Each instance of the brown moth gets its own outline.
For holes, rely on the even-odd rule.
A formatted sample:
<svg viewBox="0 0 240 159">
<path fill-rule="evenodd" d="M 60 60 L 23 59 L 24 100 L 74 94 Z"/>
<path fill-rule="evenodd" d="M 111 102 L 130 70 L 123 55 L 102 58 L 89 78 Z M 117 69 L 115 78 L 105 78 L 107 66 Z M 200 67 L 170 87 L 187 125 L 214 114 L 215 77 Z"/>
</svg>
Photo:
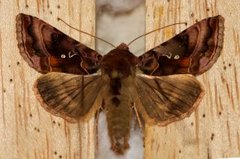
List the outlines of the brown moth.
<svg viewBox="0 0 240 159">
<path fill-rule="evenodd" d="M 21 54 L 30 66 L 39 72 L 45 74 L 36 80 L 34 88 L 35 93 L 41 104 L 46 110 L 71 122 L 76 122 L 79 120 L 87 120 L 95 115 L 101 106 L 106 113 L 109 134 L 112 150 L 118 154 L 122 154 L 129 146 L 128 142 L 130 134 L 130 122 L 135 109 L 144 123 L 164 126 L 172 122 L 183 119 L 191 114 L 197 107 L 204 93 L 203 88 L 193 75 L 198 75 L 203 73 L 211 68 L 218 58 L 222 49 L 224 32 L 224 18 L 220 15 L 204 19 L 198 22 L 174 37 L 150 50 L 138 57 L 131 53 L 127 45 L 123 43 L 103 56 L 93 50 L 71 38 L 45 22 L 35 17 L 23 14 L 19 14 L 16 19 L 17 35 L 18 46 Z"/>
</svg>

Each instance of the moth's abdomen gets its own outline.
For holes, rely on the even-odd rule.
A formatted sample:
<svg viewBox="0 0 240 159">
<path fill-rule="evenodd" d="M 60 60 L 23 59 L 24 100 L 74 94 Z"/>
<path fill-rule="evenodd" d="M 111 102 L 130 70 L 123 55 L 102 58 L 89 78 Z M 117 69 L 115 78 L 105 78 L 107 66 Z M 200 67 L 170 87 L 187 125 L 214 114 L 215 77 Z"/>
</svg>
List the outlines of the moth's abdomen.
<svg viewBox="0 0 240 159">
<path fill-rule="evenodd" d="M 123 154 L 125 149 L 129 147 L 128 141 L 130 133 L 130 129 L 131 113 L 131 102 L 128 96 L 117 95 L 113 95 L 108 101 L 106 104 L 106 109 L 107 115 L 106 113 L 107 119 L 109 135 L 111 140 L 111 147 L 113 151 L 119 154 Z"/>
<path fill-rule="evenodd" d="M 110 70 L 110 72 L 107 68 L 103 73 L 102 78 L 104 80 L 109 84 L 106 88 L 106 92 L 102 94 L 104 101 L 104 108 L 105 108 L 108 127 L 108 131 L 111 142 L 111 148 L 115 153 L 119 154 L 123 154 L 125 150 L 129 147 L 128 141 L 130 134 L 130 125 L 132 112 L 133 94 L 134 94 L 132 91 L 134 87 L 135 83 L 134 82 L 135 80 L 133 75 L 125 76 L 123 76 L 122 72 L 118 70 Z M 129 68 L 130 70 L 134 70 L 133 68 Z M 136 72 L 131 72 L 134 73 Z"/>
</svg>

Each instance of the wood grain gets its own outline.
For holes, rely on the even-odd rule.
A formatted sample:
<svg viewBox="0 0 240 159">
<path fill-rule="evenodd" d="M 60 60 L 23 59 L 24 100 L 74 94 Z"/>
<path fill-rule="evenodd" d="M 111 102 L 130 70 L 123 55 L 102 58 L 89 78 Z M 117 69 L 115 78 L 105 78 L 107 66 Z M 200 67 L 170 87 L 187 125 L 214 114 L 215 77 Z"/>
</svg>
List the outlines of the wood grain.
<svg viewBox="0 0 240 159">
<path fill-rule="evenodd" d="M 94 47 L 94 39 L 72 30 L 64 24 L 57 21 L 58 16 L 75 27 L 95 35 L 95 5 L 93 0 L 88 1 L 80 0 L 57 1 L 47 0 L 42 0 L 30 1 L 22 0 L 10 1 L 4 0 L 0 2 L 1 29 L 0 32 L 0 105 L 0 158 L 19 159 L 38 159 L 65 158 L 69 159 L 74 158 L 78 158 L 89 159 L 94 158 L 95 144 L 95 138 L 94 119 L 87 123 L 70 124 L 60 118 L 52 116 L 41 107 L 35 97 L 32 88 L 34 81 L 41 75 L 30 68 L 20 55 L 19 51 L 17 47 L 15 22 L 15 18 L 18 13 L 26 13 L 40 18 L 92 48 Z"/>
<path fill-rule="evenodd" d="M 24 158 L 32 158 L 36 159 L 41 158 L 82 158 L 87 159 L 94 158 L 94 120 L 92 119 L 89 123 L 69 124 L 62 119 L 52 116 L 40 107 L 32 91 L 32 85 L 35 80 L 40 74 L 29 67 L 20 55 L 17 47 L 15 29 L 15 16 L 21 12 L 36 16 L 48 22 L 59 29 L 86 44 L 93 47 L 94 39 L 79 34 L 63 24 L 57 22 L 57 17 L 60 17 L 76 27 L 94 34 L 95 32 L 95 24 L 94 1 L 75 0 L 61 1 L 39 0 L 33 1 L 19 0 L 13 1 L 1 0 L 0 5 L 0 89 L 0 158 L 7 158 L 11 159 Z M 204 86 L 206 91 L 204 99 L 195 113 L 188 118 L 165 127 L 147 127 L 145 133 L 145 159 L 170 158 L 201 158 L 233 157 L 240 156 L 240 76 L 240 32 L 239 11 L 240 1 L 236 0 L 227 1 L 223 0 L 146 0 L 146 32 L 159 27 L 179 21 L 188 22 L 188 26 L 203 18 L 219 14 L 225 17 L 225 40 L 222 54 L 213 68 L 207 73 L 198 77 Z M 169 28 L 146 37 L 146 48 L 147 50 L 170 38 L 175 34 L 186 28 L 186 26 L 178 25 L 175 27 Z"/>
<path fill-rule="evenodd" d="M 172 158 L 194 158 L 198 159 L 208 158 L 231 157 L 240 157 L 240 87 L 239 83 L 240 79 L 240 41 L 239 37 L 240 29 L 239 30 L 240 22 L 235 18 L 240 16 L 238 9 L 240 5 L 240 1 L 236 0 L 227 1 L 221 0 L 214 0 L 210 1 L 204 0 L 146 0 L 146 31 L 150 31 L 162 26 L 178 22 L 187 22 L 188 26 L 180 25 L 169 28 L 146 37 L 146 50 L 150 49 L 158 44 L 163 42 L 196 22 L 207 17 L 221 14 L 225 19 L 225 34 L 223 51 L 221 56 L 210 71 L 198 77 L 198 78 L 204 86 L 206 93 L 204 98 L 197 110 L 190 117 L 178 122 L 171 124 L 166 127 L 148 126 L 145 131 L 145 159 Z"/>
</svg>

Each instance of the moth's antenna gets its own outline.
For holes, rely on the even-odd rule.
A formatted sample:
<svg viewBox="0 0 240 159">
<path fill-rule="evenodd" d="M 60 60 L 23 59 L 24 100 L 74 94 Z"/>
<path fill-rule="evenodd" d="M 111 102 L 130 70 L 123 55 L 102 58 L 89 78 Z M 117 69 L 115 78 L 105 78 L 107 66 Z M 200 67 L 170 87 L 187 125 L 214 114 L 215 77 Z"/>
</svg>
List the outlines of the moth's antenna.
<svg viewBox="0 0 240 159">
<path fill-rule="evenodd" d="M 90 36 L 94 38 L 102 41 L 110 45 L 115 48 L 116 48 L 116 46 L 109 42 L 103 39 L 98 37 L 91 34 L 78 29 L 70 25 L 66 22 L 60 18 L 58 16 L 57 20 L 60 21 L 61 21 L 68 26 L 73 29 L 82 33 Z"/>
<path fill-rule="evenodd" d="M 185 22 L 178 22 L 180 23 L 176 23 L 165 26 L 151 31 L 143 34 L 137 37 L 128 43 L 127 46 L 131 45 L 133 42 L 142 37 L 152 33 L 156 31 L 158 31 L 165 28 L 175 25 L 179 24 L 183 24 L 187 25 L 187 23 Z"/>
</svg>

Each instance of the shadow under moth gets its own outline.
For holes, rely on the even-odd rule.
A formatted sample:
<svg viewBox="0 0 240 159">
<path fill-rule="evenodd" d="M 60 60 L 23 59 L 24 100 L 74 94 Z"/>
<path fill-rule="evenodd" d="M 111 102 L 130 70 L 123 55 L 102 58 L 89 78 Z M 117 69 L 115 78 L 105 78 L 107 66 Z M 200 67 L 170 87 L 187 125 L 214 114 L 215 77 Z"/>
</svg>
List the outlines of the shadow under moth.
<svg viewBox="0 0 240 159">
<path fill-rule="evenodd" d="M 127 45 L 123 43 L 118 46 L 103 56 L 94 50 L 75 40 L 43 21 L 35 17 L 23 14 L 18 14 L 16 20 L 16 28 L 18 45 L 20 53 L 26 62 L 33 68 L 44 75 L 37 79 L 34 86 L 35 93 L 43 108 L 54 115 L 59 116 L 71 122 L 76 122 L 80 120 L 87 120 L 94 116 L 101 107 L 106 114 L 108 128 L 108 132 L 111 143 L 111 149 L 118 154 L 122 154 L 129 146 L 128 142 L 130 134 L 130 122 L 134 112 L 138 113 L 142 121 L 147 124 L 152 124 L 163 126 L 175 121 L 180 120 L 190 115 L 197 107 L 204 94 L 204 90 L 201 84 L 197 80 L 195 76 L 203 73 L 211 68 L 218 58 L 222 49 L 224 32 L 224 18 L 220 15 L 203 19 L 175 36 L 169 40 L 157 46 L 138 57 L 131 53 Z"/>
</svg>

